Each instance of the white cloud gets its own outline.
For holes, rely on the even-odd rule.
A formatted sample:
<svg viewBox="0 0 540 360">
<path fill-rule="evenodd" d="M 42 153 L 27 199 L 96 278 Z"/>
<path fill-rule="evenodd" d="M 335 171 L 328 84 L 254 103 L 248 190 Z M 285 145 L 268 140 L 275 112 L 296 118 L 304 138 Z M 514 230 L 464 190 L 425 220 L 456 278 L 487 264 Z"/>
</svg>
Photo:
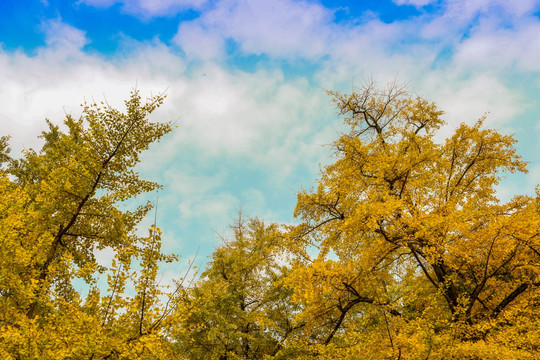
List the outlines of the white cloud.
<svg viewBox="0 0 540 360">
<path fill-rule="evenodd" d="M 287 82 L 280 71 L 267 71 L 261 70 L 251 74 L 237 71 L 231 73 L 215 65 L 206 65 L 194 69 L 188 86 L 171 92 L 170 101 L 176 103 L 181 113 L 180 131 L 175 132 L 174 137 L 169 140 L 172 144 L 183 144 L 188 147 L 198 149 L 200 155 L 213 156 L 221 155 L 230 156 L 239 156 L 260 161 L 262 156 L 267 159 L 270 152 L 289 147 L 292 137 L 297 139 L 310 133 L 309 125 L 302 122 L 304 115 L 310 115 L 313 122 L 318 119 L 316 105 L 312 102 L 327 98 L 321 89 L 311 90 L 307 83 L 301 80 Z M 297 158 L 289 156 L 289 161 Z"/>
<path fill-rule="evenodd" d="M 173 41 L 182 48 L 188 58 L 200 58 L 204 60 L 209 60 L 216 59 L 224 55 L 224 40 L 222 36 L 215 31 L 215 29 L 206 29 L 196 22 L 183 22 L 180 25 L 177 33 Z"/>
<path fill-rule="evenodd" d="M 166 48 L 158 46 L 140 46 L 130 55 L 114 64 L 94 56 L 87 55 L 75 47 L 50 45 L 50 47 L 39 49 L 34 57 L 19 52 L 13 53 L 0 51 L 0 76 L 2 80 L 0 87 L 0 104 L 2 111 L 0 127 L 3 133 L 12 135 L 13 151 L 15 155 L 21 148 L 38 146 L 39 141 L 35 138 L 44 127 L 44 118 L 48 118 L 59 124 L 67 113 L 79 114 L 82 100 L 102 99 L 104 95 L 112 106 L 122 108 L 124 99 L 129 95 L 129 91 L 137 84 L 143 91 L 143 96 L 164 91 L 183 74 L 183 62 L 169 53 Z"/>
<path fill-rule="evenodd" d="M 518 1 L 496 0 L 469 0 L 465 1 L 459 0 L 449 0 L 445 3 L 446 11 L 446 15 L 450 17 L 454 17 L 462 19 L 470 19 L 478 14 L 482 14 L 485 16 L 496 16 L 501 18 L 501 20 L 507 20 L 507 16 L 517 17 L 525 15 L 535 11 L 538 8 L 539 4 L 537 0 L 522 0 Z"/>
<path fill-rule="evenodd" d="M 90 6 L 101 7 L 108 7 L 118 3 L 122 4 L 122 9 L 127 13 L 133 14 L 145 18 L 160 16 L 170 16 L 182 11 L 190 9 L 200 9 L 208 0 L 79 0 L 79 3 L 83 3 Z"/>
<path fill-rule="evenodd" d="M 412 5 L 418 7 L 422 7 L 435 2 L 437 0 L 392 0 L 398 5 Z"/>
<path fill-rule="evenodd" d="M 102 7 L 106 7 L 111 6 L 120 1 L 118 0 L 79 0 L 79 3 L 83 3 L 90 6 Z"/>
<path fill-rule="evenodd" d="M 333 16 L 331 12 L 318 4 L 305 1 L 277 0 L 273 1 L 259 0 L 242 0 L 238 1 L 222 0 L 212 9 L 193 21 L 197 26 L 193 25 L 181 28 L 178 37 L 192 39 L 201 33 L 201 28 L 212 29 L 215 35 L 219 34 L 226 39 L 231 39 L 237 42 L 244 53 L 249 54 L 266 54 L 273 56 L 298 57 L 299 56 L 316 57 L 326 53 L 327 38 L 329 31 L 329 24 Z M 188 42 L 188 46 L 192 43 Z"/>
<path fill-rule="evenodd" d="M 517 28 L 507 29 L 498 29 L 484 23 L 467 39 L 456 48 L 455 62 L 464 67 L 484 69 L 489 68 L 496 71 L 504 72 L 509 70 L 526 71 L 533 71 L 535 72 L 540 70 L 540 38 L 538 35 L 540 32 L 540 23 L 531 21 L 520 24 Z"/>
<path fill-rule="evenodd" d="M 134 42 L 128 46 L 132 51 L 111 61 L 86 54 L 75 48 L 41 48 L 34 57 L 19 53 L 0 52 L 0 75 L 3 80 L 0 90 L 0 105 L 3 109 L 0 122 L 3 133 L 13 135 L 12 143 L 13 153 L 17 154 L 23 147 L 39 147 L 37 136 L 44 127 L 44 118 L 49 118 L 55 123 L 60 123 L 67 113 L 79 114 L 82 100 L 102 99 L 104 95 L 112 106 L 122 108 L 129 91 L 136 85 L 147 95 L 167 90 L 168 98 L 156 113 L 155 120 L 177 120 L 178 129 L 168 136 L 158 145 L 160 156 L 142 164 L 141 169 L 148 173 L 163 171 L 162 164 L 173 162 L 179 153 L 191 153 L 202 161 L 217 156 L 223 156 L 232 161 L 240 161 L 247 167 L 262 167 L 267 169 L 269 176 L 283 182 L 300 166 L 304 167 L 312 161 L 316 169 L 317 155 L 321 153 L 320 144 L 312 144 L 310 138 L 319 133 L 318 125 L 329 113 L 332 117 L 334 112 L 322 88 L 312 88 L 305 79 L 286 80 L 281 72 L 261 70 L 254 73 L 230 72 L 219 66 L 210 64 L 192 68 L 187 75 L 184 60 L 159 42 L 141 44 Z M 324 102 L 327 112 L 321 111 L 320 102 Z"/>
<path fill-rule="evenodd" d="M 72 51 L 70 50 L 80 49 L 86 45 L 88 41 L 85 35 L 85 32 L 65 23 L 60 19 L 47 20 L 42 25 L 42 29 L 45 35 L 45 41 L 48 46 L 52 48 L 62 49 L 65 51 Z"/>
<path fill-rule="evenodd" d="M 448 94 L 441 102 L 450 118 L 455 122 L 459 119 L 466 122 L 474 121 L 479 118 L 485 113 L 489 113 L 486 125 L 500 128 L 506 125 L 511 125 L 511 121 L 525 109 L 518 93 L 510 89 L 495 78 L 484 75 L 481 75 L 462 82 L 459 90 L 452 94 Z"/>
</svg>

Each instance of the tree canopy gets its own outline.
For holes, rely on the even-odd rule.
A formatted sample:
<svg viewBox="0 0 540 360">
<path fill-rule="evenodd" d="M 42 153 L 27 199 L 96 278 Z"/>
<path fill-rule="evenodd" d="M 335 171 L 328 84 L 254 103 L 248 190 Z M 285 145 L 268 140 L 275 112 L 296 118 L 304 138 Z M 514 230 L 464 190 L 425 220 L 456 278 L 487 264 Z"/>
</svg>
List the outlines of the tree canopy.
<svg viewBox="0 0 540 360">
<path fill-rule="evenodd" d="M 62 127 L 48 123 L 41 151 L 27 150 L 17 159 L 10 157 L 8 136 L 0 137 L 0 353 L 11 359 L 289 359 L 538 359 L 540 347 L 540 196 L 517 195 L 505 203 L 497 197 L 497 186 L 505 173 L 526 172 L 526 164 L 515 151 L 515 138 L 484 127 L 484 119 L 458 126 L 447 139 L 440 139 L 443 112 L 433 103 L 392 84 L 382 90 L 370 84 L 349 94 L 329 92 L 348 129 L 333 142 L 333 163 L 323 168 L 315 186 L 298 192 L 294 225 L 279 225 L 240 215 L 231 227 L 231 238 L 224 237 L 199 277 L 192 280 L 178 279 L 176 288 L 167 294 L 156 279 L 160 264 L 177 259 L 161 251 L 161 232 L 154 222 L 147 236 L 137 236 L 137 226 L 151 209 L 151 203 L 125 211 L 126 200 L 158 188 L 159 184 L 141 179 L 134 169 L 141 153 L 171 130 L 171 123 L 152 123 L 147 117 L 164 101 L 162 94 L 143 102 L 137 90 L 131 93 L 124 113 L 105 104 L 84 104 L 81 118 L 67 116 Z M 107 249 L 115 255 L 110 268 L 97 262 L 96 251 Z M 98 285 L 98 276 L 107 276 L 107 286 Z"/>
<path fill-rule="evenodd" d="M 507 203 L 498 201 L 495 188 L 504 172 L 526 171 L 525 164 L 516 153 L 513 138 L 482 127 L 483 118 L 472 125 L 461 124 L 449 138 L 442 142 L 435 141 L 435 135 L 444 123 L 435 104 L 419 97 L 413 97 L 394 85 L 382 90 L 368 86 L 352 94 L 330 93 L 350 130 L 334 142 L 336 161 L 324 169 L 315 190 L 299 192 L 295 214 L 302 222 L 289 233 L 291 247 L 298 255 L 288 282 L 293 289 L 295 299 L 303 305 L 302 315 L 308 320 L 315 336 L 314 345 L 332 346 L 331 355 L 368 354 L 365 358 L 521 358 L 538 357 L 538 302 L 540 279 L 539 209 L 535 197 L 517 196 Z"/>
<path fill-rule="evenodd" d="M 135 227 L 151 208 L 150 203 L 129 211 L 121 210 L 119 204 L 142 193 L 156 189 L 158 184 L 141 179 L 133 169 L 139 160 L 139 154 L 172 129 L 169 123 L 151 123 L 147 117 L 162 103 L 164 96 L 156 96 L 143 103 L 138 92 L 134 90 L 126 103 L 126 112 L 121 112 L 105 104 L 83 104 L 83 116 L 77 119 L 67 115 L 62 129 L 48 121 L 48 129 L 41 134 L 44 143 L 40 151 L 26 150 L 20 159 L 11 159 L 8 155 L 7 138 L 1 139 L 0 160 L 7 164 L 0 175 L 0 345 L 0 352 L 15 359 L 108 358 L 154 358 L 166 350 L 162 322 L 165 309 L 156 303 L 161 292 L 155 279 L 158 261 L 173 260 L 161 253 L 159 230 L 153 226 L 147 238 L 136 236 Z M 111 269 L 106 269 L 96 261 L 95 250 L 111 249 L 115 256 Z M 105 292 L 96 285 L 99 273 L 108 276 L 108 288 Z M 84 282 L 89 290 L 84 294 L 75 287 Z M 125 288 L 131 284 L 134 288 L 134 295 L 128 297 Z M 130 267 L 136 261 L 142 270 L 135 272 Z"/>
<path fill-rule="evenodd" d="M 294 315 L 300 308 L 291 302 L 291 290 L 285 287 L 282 280 L 290 270 L 283 262 L 283 235 L 275 224 L 267 225 L 259 219 L 248 219 L 240 213 L 232 228 L 233 240 L 224 240 L 224 244 L 214 251 L 212 258 L 198 283 L 185 291 L 179 299 L 180 304 L 178 308 L 180 320 L 176 337 L 181 352 L 191 359 L 262 359 L 274 357 L 279 358 L 288 352 L 287 345 L 297 337 L 303 325 L 295 323 Z"/>
</svg>

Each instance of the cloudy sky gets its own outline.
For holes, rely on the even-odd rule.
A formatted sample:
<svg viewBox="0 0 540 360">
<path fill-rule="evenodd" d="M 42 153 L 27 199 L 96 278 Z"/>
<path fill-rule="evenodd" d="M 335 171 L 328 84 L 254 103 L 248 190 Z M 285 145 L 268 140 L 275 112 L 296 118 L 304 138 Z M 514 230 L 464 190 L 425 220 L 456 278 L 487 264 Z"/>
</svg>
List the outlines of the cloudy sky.
<svg viewBox="0 0 540 360">
<path fill-rule="evenodd" d="M 167 102 L 155 113 L 154 120 L 174 120 L 179 127 L 145 155 L 139 170 L 143 175 L 166 186 L 159 194 L 158 224 L 164 232 L 165 250 L 180 253 L 185 261 L 200 247 L 199 261 L 204 261 L 240 206 L 249 214 L 281 223 L 290 223 L 298 189 L 312 187 L 322 165 L 329 162 L 329 144 L 343 127 L 325 90 L 351 91 L 371 79 L 382 85 L 393 79 L 408 84 L 410 91 L 436 101 L 446 113 L 447 133 L 460 122 L 471 123 L 488 112 L 487 126 L 517 137 L 519 152 L 530 162 L 528 176 L 511 177 L 499 188 L 502 198 L 519 193 L 532 194 L 540 178 L 540 0 L 375 0 L 353 1 L 319 0 L 2 0 L 0 6 L 0 135 L 11 135 L 14 154 L 25 148 L 40 147 L 36 137 L 44 127 L 44 117 L 60 124 L 66 113 L 78 114 L 82 99 L 105 99 L 118 108 L 135 85 L 145 96 L 167 91 Z M 155 200 L 157 194 L 150 194 L 140 200 Z"/>
</svg>

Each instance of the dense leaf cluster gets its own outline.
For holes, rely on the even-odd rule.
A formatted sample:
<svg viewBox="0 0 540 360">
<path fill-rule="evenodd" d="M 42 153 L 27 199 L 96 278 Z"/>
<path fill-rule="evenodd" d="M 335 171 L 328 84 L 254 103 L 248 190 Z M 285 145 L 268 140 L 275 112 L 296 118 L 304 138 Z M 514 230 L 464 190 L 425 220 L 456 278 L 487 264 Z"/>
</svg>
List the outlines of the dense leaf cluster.
<svg viewBox="0 0 540 360">
<path fill-rule="evenodd" d="M 160 263 L 176 259 L 161 252 L 160 230 L 152 225 L 146 238 L 135 235 L 136 226 L 152 207 L 148 204 L 127 212 L 118 205 L 159 185 L 139 178 L 133 167 L 139 162 L 139 154 L 172 129 L 170 124 L 149 122 L 148 116 L 164 101 L 161 95 L 142 103 L 136 90 L 127 101 L 124 114 L 106 104 L 85 104 L 81 119 L 67 116 L 62 129 L 49 123 L 41 151 L 28 150 L 16 161 L 9 156 L 8 137 L 0 137 L 0 353 L 11 359 L 327 359 L 537 359 L 540 355 L 540 209 L 538 197 L 517 196 L 505 204 L 496 197 L 496 186 L 505 172 L 526 172 L 525 164 L 516 153 L 513 138 L 483 127 L 483 118 L 473 125 L 461 124 L 447 140 L 437 138 L 444 123 L 437 105 L 393 85 L 381 90 L 369 85 L 351 94 L 330 92 L 349 129 L 333 143 L 335 162 L 324 168 L 314 189 L 300 191 L 295 212 L 297 225 L 276 225 L 240 215 L 231 227 L 232 233 L 214 252 L 205 270 L 191 281 L 178 279 L 176 288 L 165 294 L 156 279 Z M 94 256 L 97 250 L 110 250 L 115 259 L 109 269 L 98 264 Z M 108 276 L 107 287 L 96 285 L 98 275 Z M 76 286 L 85 281 L 89 290 L 83 294 Z"/>
</svg>

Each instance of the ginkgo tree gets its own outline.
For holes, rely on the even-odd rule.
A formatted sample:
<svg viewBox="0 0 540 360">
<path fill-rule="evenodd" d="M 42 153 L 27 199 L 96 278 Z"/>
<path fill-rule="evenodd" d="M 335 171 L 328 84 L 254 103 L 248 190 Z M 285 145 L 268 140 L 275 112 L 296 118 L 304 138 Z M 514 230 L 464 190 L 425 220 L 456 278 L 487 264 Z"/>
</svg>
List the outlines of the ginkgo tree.
<svg viewBox="0 0 540 360">
<path fill-rule="evenodd" d="M 526 172 L 525 164 L 516 153 L 514 138 L 483 127 L 484 118 L 471 125 L 461 124 L 449 138 L 438 142 L 436 135 L 443 125 L 442 112 L 435 104 L 417 96 L 412 96 L 395 84 L 381 90 L 370 84 L 350 94 L 330 92 L 349 129 L 334 142 L 335 161 L 323 169 L 316 188 L 299 192 L 295 215 L 302 221 L 289 232 L 289 249 L 296 254 L 294 267 L 286 282 L 294 291 L 294 300 L 303 307 L 297 319 L 306 322 L 306 341 L 298 345 L 310 349 L 314 357 L 362 359 L 536 359 L 540 351 L 540 214 L 537 200 L 530 196 L 517 196 L 505 203 L 497 199 L 496 186 L 504 172 Z"/>
<path fill-rule="evenodd" d="M 159 263 L 176 260 L 161 251 L 161 233 L 154 221 L 147 236 L 138 236 L 137 226 L 151 209 L 150 203 L 126 211 L 130 199 L 158 188 L 156 183 L 140 179 L 134 168 L 141 153 L 171 130 L 171 123 L 150 122 L 148 116 L 165 100 L 161 94 L 143 102 L 137 90 L 131 93 L 124 113 L 106 104 L 84 104 L 81 118 L 67 115 L 62 128 L 49 122 L 40 151 L 29 149 L 16 159 L 10 157 L 9 137 L 0 136 L 0 353 L 5 359 L 477 359 L 539 359 L 540 352 L 540 197 L 521 195 L 503 203 L 497 196 L 496 187 L 504 173 L 526 172 L 526 163 L 516 154 L 514 137 L 484 128 L 484 120 L 458 126 L 450 137 L 441 141 L 442 113 L 436 105 L 393 84 L 381 90 L 371 84 L 350 94 L 330 92 L 349 129 L 333 143 L 335 161 L 323 169 L 315 189 L 300 191 L 296 208 L 297 225 L 282 226 L 240 216 L 232 228 L 234 237 L 217 248 L 201 277 L 190 282 L 179 280 L 177 289 L 167 294 L 158 282 Z M 109 250 L 115 257 L 108 268 L 96 260 L 96 251 Z M 106 286 L 97 282 L 106 277 Z"/>
<path fill-rule="evenodd" d="M 229 240 L 223 237 L 223 244 L 213 252 L 212 257 L 199 281 L 185 287 L 178 297 L 178 325 L 174 337 L 179 353 L 187 359 L 276 359 L 293 358 L 297 354 L 289 344 L 302 334 L 303 324 L 294 321 L 294 316 L 299 307 L 291 302 L 291 289 L 285 287 L 282 281 L 289 270 L 284 257 L 283 235 L 276 224 L 267 224 L 256 218 L 247 218 L 240 212 L 238 218 L 232 226 L 233 238 Z"/>
<path fill-rule="evenodd" d="M 11 359 L 110 358 L 152 358 L 167 356 L 169 347 L 165 337 L 166 324 L 171 308 L 159 303 L 162 290 L 156 280 L 158 263 L 175 259 L 162 253 L 159 229 L 153 226 L 148 237 L 136 236 L 136 226 L 152 207 L 149 203 L 127 211 L 121 204 L 138 195 L 158 188 L 158 184 L 140 179 L 134 167 L 139 161 L 139 154 L 172 129 L 170 123 L 150 122 L 148 116 L 164 101 L 164 95 L 154 96 L 143 102 L 138 91 L 132 91 L 124 113 L 104 103 L 84 103 L 79 119 L 67 114 L 62 128 L 48 121 L 48 128 L 41 136 L 44 142 L 40 151 L 29 149 L 18 159 L 10 159 L 6 136 L 0 140 L 0 160 L 4 165 L 0 174 L 0 353 Z M 108 269 L 99 264 L 95 256 L 97 250 L 109 249 L 114 255 L 113 266 Z M 97 276 L 108 276 L 109 290 L 98 287 Z"/>
</svg>

